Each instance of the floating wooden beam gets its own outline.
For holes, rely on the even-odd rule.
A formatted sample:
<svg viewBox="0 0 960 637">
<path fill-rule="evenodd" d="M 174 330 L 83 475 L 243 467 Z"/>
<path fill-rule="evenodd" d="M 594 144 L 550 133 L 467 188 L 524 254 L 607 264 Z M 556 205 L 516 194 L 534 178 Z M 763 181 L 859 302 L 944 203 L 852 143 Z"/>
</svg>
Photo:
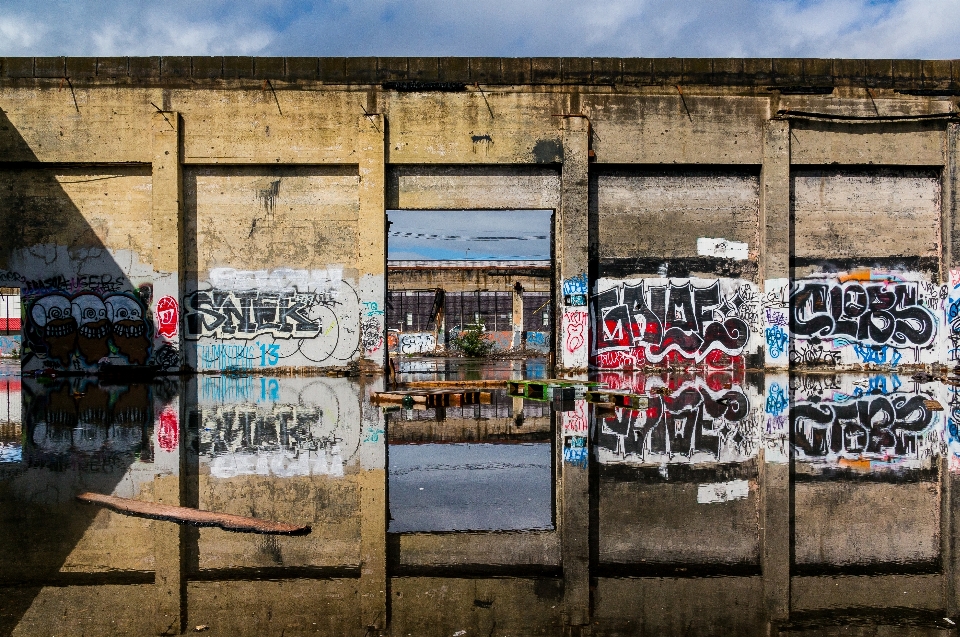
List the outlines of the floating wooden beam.
<svg viewBox="0 0 960 637">
<path fill-rule="evenodd" d="M 218 527 L 226 531 L 297 536 L 310 534 L 312 527 L 273 522 L 256 518 L 214 512 L 192 508 L 167 505 L 87 492 L 77 496 L 77 500 L 103 506 L 122 514 L 204 527 Z"/>
</svg>

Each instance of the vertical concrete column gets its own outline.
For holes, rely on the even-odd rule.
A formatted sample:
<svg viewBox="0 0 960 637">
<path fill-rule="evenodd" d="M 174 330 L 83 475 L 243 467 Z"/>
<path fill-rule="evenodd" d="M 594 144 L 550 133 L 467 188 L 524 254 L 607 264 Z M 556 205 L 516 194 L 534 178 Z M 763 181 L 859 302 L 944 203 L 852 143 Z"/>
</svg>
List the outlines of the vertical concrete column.
<svg viewBox="0 0 960 637">
<path fill-rule="evenodd" d="M 588 405 L 584 399 L 576 399 L 572 410 L 557 413 L 560 423 L 559 429 L 560 480 L 561 494 L 559 528 L 561 544 L 561 555 L 564 584 L 564 621 L 567 626 L 584 626 L 589 624 L 590 596 L 590 553 L 589 538 L 590 516 L 588 422 Z"/>
<path fill-rule="evenodd" d="M 765 342 L 765 366 L 785 368 L 789 366 L 789 344 L 788 309 L 791 248 L 790 193 L 790 125 L 788 121 L 768 121 L 764 127 L 762 163 L 760 182 L 759 241 L 759 284 L 765 292 L 761 320 L 764 330 Z"/>
<path fill-rule="evenodd" d="M 947 451 L 939 460 L 940 492 L 940 557 L 942 569 L 942 605 L 948 617 L 956 618 L 960 610 L 960 603 L 956 578 L 960 570 L 955 542 L 956 535 L 960 526 L 958 519 L 953 513 L 955 503 L 954 496 L 957 492 L 957 477 L 950 467 L 950 460 L 951 452 Z"/>
<path fill-rule="evenodd" d="M 369 401 L 369 396 L 374 392 L 383 390 L 384 377 L 378 377 L 363 388 L 361 410 L 362 426 L 360 456 L 360 471 L 357 477 L 360 492 L 361 536 L 360 557 L 361 565 L 360 588 L 360 598 L 362 628 L 367 631 L 385 629 L 387 624 L 388 592 L 387 567 L 387 485 L 386 454 L 387 444 L 384 411 Z"/>
<path fill-rule="evenodd" d="M 152 526 L 154 541 L 155 576 L 156 595 L 155 633 L 162 635 L 181 634 L 186 627 L 187 607 L 187 585 L 190 530 L 184 525 L 171 522 L 153 521 Z M 153 484 L 154 502 L 175 506 L 194 506 L 198 503 L 188 501 L 186 485 L 188 448 L 182 427 L 180 394 L 169 401 L 155 399 L 153 403 L 154 417 L 154 467 L 156 472 Z"/>
<path fill-rule="evenodd" d="M 154 284 L 149 310 L 154 314 L 153 361 L 168 369 L 179 368 L 183 363 L 180 318 L 180 305 L 184 292 L 183 274 L 185 265 L 181 149 L 181 119 L 177 112 L 158 112 L 153 115 L 152 124 L 153 161 L 152 166 L 152 224 Z"/>
<path fill-rule="evenodd" d="M 588 364 L 589 340 L 589 321 L 587 305 L 589 252 L 588 231 L 588 208 L 589 188 L 588 163 L 590 126 L 588 118 L 581 116 L 562 117 L 563 160 L 560 189 L 560 206 L 555 223 L 555 283 L 558 332 L 554 341 L 558 371 L 585 370 Z"/>
<path fill-rule="evenodd" d="M 358 261 L 358 294 L 360 301 L 360 338 L 361 364 L 369 369 L 383 370 L 386 358 L 385 306 L 386 238 L 385 195 L 385 142 L 386 120 L 382 114 L 370 114 L 359 117 L 359 131 L 357 143 L 359 178 Z"/>
<path fill-rule="evenodd" d="M 523 345 L 523 329 L 524 325 L 523 318 L 523 288 L 519 282 L 514 285 L 512 300 L 512 325 L 513 333 L 512 346 L 517 349 Z"/>
<path fill-rule="evenodd" d="M 154 315 L 153 360 L 167 368 L 178 368 L 184 363 L 181 349 L 180 302 L 183 297 L 184 246 L 183 231 L 181 144 L 181 119 L 177 112 L 158 112 L 152 116 L 152 190 L 153 290 L 149 309 Z M 156 601 L 155 632 L 159 634 L 179 634 L 185 629 L 187 601 L 187 562 L 190 533 L 183 525 L 157 521 L 152 523 L 154 536 Z M 153 485 L 155 501 L 163 504 L 192 506 L 184 498 L 184 481 L 187 449 L 182 434 L 183 411 L 181 395 L 168 400 L 154 400 L 154 465 L 157 472 Z"/>
<path fill-rule="evenodd" d="M 954 286 L 960 283 L 960 267 L 954 261 L 954 257 L 960 254 L 960 223 L 958 223 L 958 203 L 960 203 L 960 124 L 951 123 L 946 126 L 946 146 L 945 165 L 942 178 L 941 229 L 941 270 L 942 280 L 950 285 L 951 297 L 960 295 L 960 288 L 954 295 Z"/>
<path fill-rule="evenodd" d="M 788 458 L 772 457 L 769 448 L 761 452 L 759 481 L 760 497 L 760 543 L 764 598 L 766 614 L 769 622 L 774 625 L 787 619 L 789 615 L 790 587 L 791 578 L 790 571 L 790 466 Z"/>
</svg>

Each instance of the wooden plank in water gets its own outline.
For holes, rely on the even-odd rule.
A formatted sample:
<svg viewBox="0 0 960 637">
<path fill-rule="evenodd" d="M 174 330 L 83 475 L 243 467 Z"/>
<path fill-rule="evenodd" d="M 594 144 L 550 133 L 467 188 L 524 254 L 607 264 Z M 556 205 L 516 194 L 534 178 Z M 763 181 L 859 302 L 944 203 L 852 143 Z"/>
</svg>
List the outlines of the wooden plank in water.
<svg viewBox="0 0 960 637">
<path fill-rule="evenodd" d="M 310 534 L 312 527 L 281 523 L 255 518 L 215 512 L 192 508 L 167 505 L 88 492 L 77 496 L 77 500 L 103 506 L 122 514 L 204 527 L 217 527 L 227 531 L 298 536 Z"/>
<path fill-rule="evenodd" d="M 417 389 L 422 388 L 464 388 L 468 389 L 475 388 L 501 388 L 506 386 L 509 381 L 501 380 L 458 380 L 456 381 L 417 381 L 402 383 L 398 383 L 398 387 L 403 388 Z"/>
</svg>

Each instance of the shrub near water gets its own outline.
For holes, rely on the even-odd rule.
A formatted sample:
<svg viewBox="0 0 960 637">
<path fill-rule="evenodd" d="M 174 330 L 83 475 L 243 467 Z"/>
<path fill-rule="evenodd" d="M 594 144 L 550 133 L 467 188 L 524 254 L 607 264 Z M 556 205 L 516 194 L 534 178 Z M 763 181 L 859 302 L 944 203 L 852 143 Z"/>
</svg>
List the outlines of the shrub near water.
<svg viewBox="0 0 960 637">
<path fill-rule="evenodd" d="M 461 352 L 464 356 L 471 357 L 482 357 L 491 353 L 495 347 L 493 343 L 484 336 L 485 328 L 482 323 L 468 326 L 451 339 L 450 343 L 454 350 Z"/>
</svg>

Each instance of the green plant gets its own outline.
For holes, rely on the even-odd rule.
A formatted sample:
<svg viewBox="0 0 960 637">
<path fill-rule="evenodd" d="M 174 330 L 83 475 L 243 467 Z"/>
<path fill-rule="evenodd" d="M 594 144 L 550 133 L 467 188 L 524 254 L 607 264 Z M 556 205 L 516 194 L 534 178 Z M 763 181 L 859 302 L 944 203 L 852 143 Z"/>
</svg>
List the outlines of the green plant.
<svg viewBox="0 0 960 637">
<path fill-rule="evenodd" d="M 470 357 L 482 357 L 492 353 L 495 344 L 486 338 L 484 333 L 485 329 L 483 323 L 475 323 L 477 324 L 468 325 L 453 337 L 450 343 L 453 349 L 460 352 L 464 355 Z"/>
</svg>

